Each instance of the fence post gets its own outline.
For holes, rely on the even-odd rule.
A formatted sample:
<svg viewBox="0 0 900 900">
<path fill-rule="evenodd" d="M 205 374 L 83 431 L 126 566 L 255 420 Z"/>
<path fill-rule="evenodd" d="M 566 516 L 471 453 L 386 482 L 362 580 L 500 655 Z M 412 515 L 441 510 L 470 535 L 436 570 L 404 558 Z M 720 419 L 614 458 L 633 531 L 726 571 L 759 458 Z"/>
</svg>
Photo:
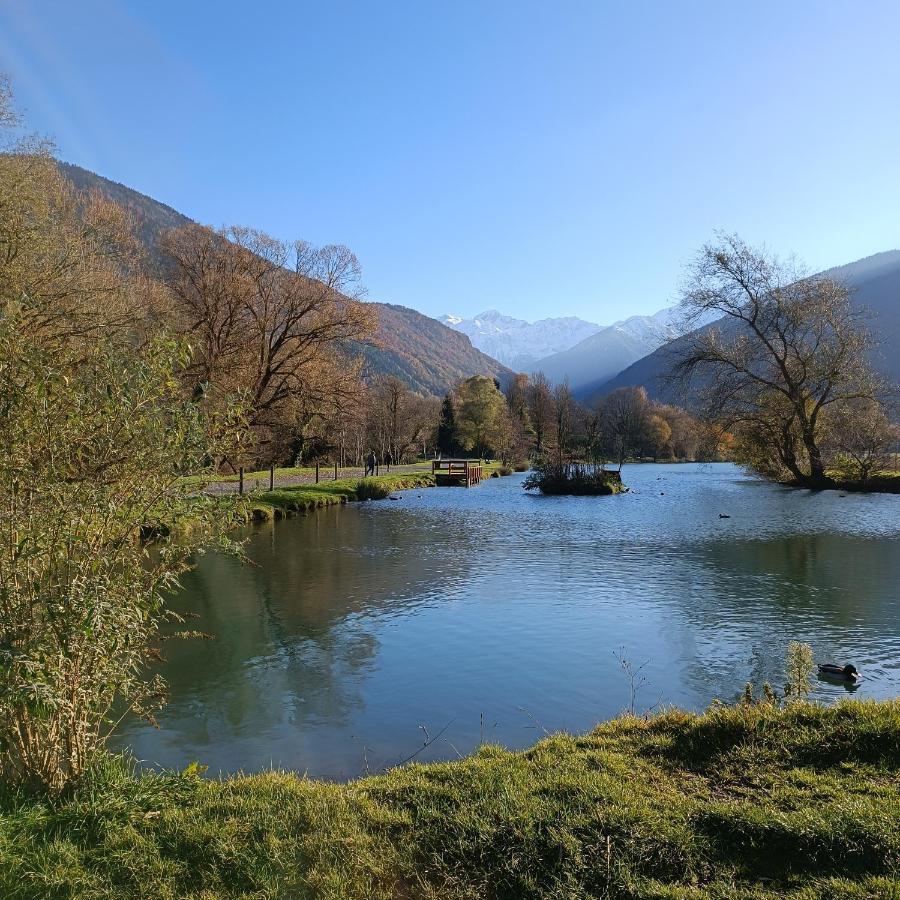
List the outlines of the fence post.
<svg viewBox="0 0 900 900">
<path fill-rule="evenodd" d="M 319 464 L 320 463 L 316 462 L 315 467 L 315 483 L 319 483 Z"/>
<path fill-rule="evenodd" d="M 274 490 L 275 468 L 274 464 L 270 465 L 269 480 L 269 489 L 270 491 Z"/>
<path fill-rule="evenodd" d="M 243 495 L 244 491 L 244 468 L 242 465 L 239 469 L 239 494 Z"/>
</svg>

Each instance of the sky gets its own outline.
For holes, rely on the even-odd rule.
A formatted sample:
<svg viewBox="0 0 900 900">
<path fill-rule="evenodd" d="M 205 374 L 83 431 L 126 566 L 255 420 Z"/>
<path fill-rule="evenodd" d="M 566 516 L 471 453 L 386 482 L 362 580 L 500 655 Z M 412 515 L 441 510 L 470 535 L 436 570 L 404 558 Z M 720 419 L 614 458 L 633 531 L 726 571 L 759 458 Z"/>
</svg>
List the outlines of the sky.
<svg viewBox="0 0 900 900">
<path fill-rule="evenodd" d="M 535 2 L 531 0 L 214 2 L 158 0 L 0 0 L 0 58 L 31 128 L 55 139 L 60 157 L 139 190 L 208 225 L 250 225 L 281 238 L 347 244 L 359 257 L 369 299 L 411 306 L 427 314 L 473 315 L 490 308 L 530 320 L 570 314 L 603 324 L 637 313 L 651 313 L 675 300 L 684 265 L 720 228 L 784 254 L 795 253 L 814 271 L 900 246 L 900 3 L 795 0 L 791 2 Z"/>
</svg>

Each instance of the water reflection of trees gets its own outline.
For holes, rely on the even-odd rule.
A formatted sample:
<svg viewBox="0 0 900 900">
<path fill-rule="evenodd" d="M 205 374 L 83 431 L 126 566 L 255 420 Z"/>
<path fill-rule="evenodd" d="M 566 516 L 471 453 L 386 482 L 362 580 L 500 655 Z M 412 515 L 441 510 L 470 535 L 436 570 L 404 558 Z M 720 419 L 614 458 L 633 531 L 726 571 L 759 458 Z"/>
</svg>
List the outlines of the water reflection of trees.
<svg viewBox="0 0 900 900">
<path fill-rule="evenodd" d="M 701 542 L 681 550 L 691 578 L 689 586 L 674 595 L 682 607 L 679 624 L 671 637 L 680 645 L 685 680 L 700 696 L 732 699 L 747 679 L 757 684 L 768 679 L 780 686 L 783 653 L 789 639 L 810 641 L 818 655 L 875 652 L 897 634 L 900 623 L 900 607 L 896 595 L 896 584 L 900 582 L 900 542 L 895 538 L 859 537 L 838 533 L 793 534 L 778 538 Z M 825 685 L 824 693 L 835 693 Z"/>
<path fill-rule="evenodd" d="M 467 574 L 472 553 L 465 552 L 468 533 L 444 520 L 441 543 L 400 511 L 338 508 L 255 531 L 245 546 L 251 565 L 215 553 L 202 558 L 173 602 L 174 609 L 198 616 L 190 625 L 212 635 L 212 640 L 166 641 L 162 672 L 170 687 L 170 701 L 160 717 L 162 728 L 183 748 L 202 748 L 235 736 L 263 736 L 268 731 L 325 721 L 336 725 L 347 721 L 360 706 L 359 679 L 376 658 L 378 642 L 373 621 L 442 595 Z M 134 721 L 123 730 L 122 739 L 150 754 L 161 743 Z"/>
</svg>

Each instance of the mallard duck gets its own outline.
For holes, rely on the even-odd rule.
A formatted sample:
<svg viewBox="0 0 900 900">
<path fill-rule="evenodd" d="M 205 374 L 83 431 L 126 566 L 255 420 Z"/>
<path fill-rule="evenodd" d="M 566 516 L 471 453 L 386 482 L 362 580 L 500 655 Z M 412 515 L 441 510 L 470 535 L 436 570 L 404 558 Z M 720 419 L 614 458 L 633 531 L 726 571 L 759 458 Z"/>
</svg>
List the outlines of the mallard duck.
<svg viewBox="0 0 900 900">
<path fill-rule="evenodd" d="M 855 667 L 851 664 L 841 666 L 831 663 L 819 664 L 818 669 L 819 673 L 833 678 L 837 678 L 850 681 L 855 681 L 861 679 L 861 676 Z"/>
</svg>

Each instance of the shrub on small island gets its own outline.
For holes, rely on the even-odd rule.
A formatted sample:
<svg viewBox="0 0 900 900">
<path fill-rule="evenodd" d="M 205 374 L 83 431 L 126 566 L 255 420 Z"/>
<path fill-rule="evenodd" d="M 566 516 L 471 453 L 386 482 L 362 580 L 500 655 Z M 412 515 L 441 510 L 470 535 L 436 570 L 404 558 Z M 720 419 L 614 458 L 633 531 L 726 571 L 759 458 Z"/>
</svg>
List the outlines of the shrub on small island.
<svg viewBox="0 0 900 900">
<path fill-rule="evenodd" d="M 591 463 L 580 461 L 556 461 L 542 460 L 537 462 L 523 484 L 526 490 L 537 489 L 546 495 L 564 495 L 603 496 L 621 493 L 625 491 L 619 472 L 607 471 L 602 463 Z"/>
</svg>

